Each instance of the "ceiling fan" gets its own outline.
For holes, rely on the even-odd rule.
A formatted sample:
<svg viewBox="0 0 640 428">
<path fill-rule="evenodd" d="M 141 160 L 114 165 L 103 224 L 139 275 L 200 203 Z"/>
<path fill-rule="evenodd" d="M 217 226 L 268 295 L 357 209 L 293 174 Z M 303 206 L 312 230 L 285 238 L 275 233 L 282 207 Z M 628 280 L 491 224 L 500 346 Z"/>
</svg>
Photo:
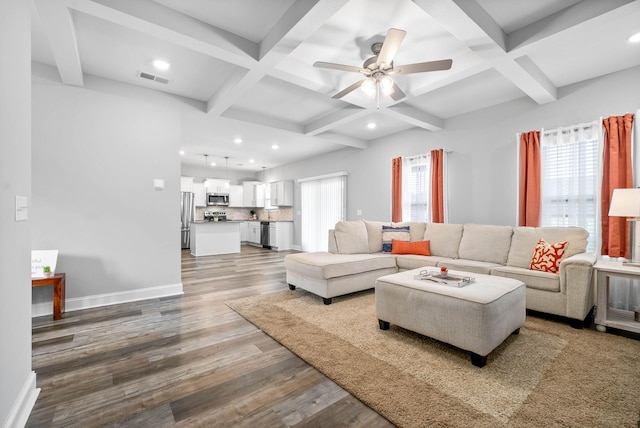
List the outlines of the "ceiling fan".
<svg viewBox="0 0 640 428">
<path fill-rule="evenodd" d="M 407 74 L 451 69 L 452 60 L 450 59 L 417 63 L 394 67 L 393 59 L 406 35 L 404 30 L 390 28 L 387 33 L 383 42 L 374 43 L 371 47 L 374 56 L 364 61 L 362 68 L 354 66 L 318 61 L 313 64 L 315 67 L 362 73 L 366 78 L 355 83 L 335 94 L 332 98 L 339 99 L 350 93 L 358 88 L 362 88 L 367 95 L 372 97 L 377 95 L 379 101 L 380 91 L 385 95 L 389 95 L 396 101 L 406 96 L 393 80 L 390 75 L 397 74 Z"/>
</svg>

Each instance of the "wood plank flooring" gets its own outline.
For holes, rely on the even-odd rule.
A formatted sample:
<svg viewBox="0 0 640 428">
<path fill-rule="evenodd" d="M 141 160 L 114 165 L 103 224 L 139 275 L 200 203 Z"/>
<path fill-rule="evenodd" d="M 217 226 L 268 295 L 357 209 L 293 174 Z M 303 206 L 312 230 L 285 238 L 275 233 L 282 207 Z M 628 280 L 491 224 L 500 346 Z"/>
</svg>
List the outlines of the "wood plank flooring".
<svg viewBox="0 0 640 428">
<path fill-rule="evenodd" d="M 32 361 L 41 393 L 27 423 L 27 427 L 90 427 L 103 426 L 148 427 L 184 426 L 225 427 L 390 427 L 390 423 L 227 307 L 223 302 L 243 297 L 287 289 L 282 258 L 290 252 L 279 252 L 243 245 L 241 254 L 194 258 L 186 249 L 182 253 L 182 270 L 184 296 L 143 301 L 66 313 L 61 321 L 52 321 L 51 316 L 33 318 Z"/>
</svg>

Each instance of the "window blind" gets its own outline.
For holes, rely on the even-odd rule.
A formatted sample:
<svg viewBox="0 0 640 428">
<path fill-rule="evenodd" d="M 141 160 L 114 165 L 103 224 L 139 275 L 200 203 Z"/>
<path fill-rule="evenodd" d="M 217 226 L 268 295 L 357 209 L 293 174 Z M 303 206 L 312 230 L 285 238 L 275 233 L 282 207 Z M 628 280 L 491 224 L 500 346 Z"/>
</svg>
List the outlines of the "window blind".
<svg viewBox="0 0 640 428">
<path fill-rule="evenodd" d="M 406 158 L 403 158 L 402 199 L 402 221 L 430 221 L 431 215 L 431 163 L 430 155 L 425 154 Z"/>
<path fill-rule="evenodd" d="M 579 226 L 589 230 L 588 252 L 595 252 L 596 228 L 597 229 L 599 168 L 600 127 L 598 121 L 554 130 L 543 131 L 541 139 L 541 226 Z"/>
<path fill-rule="evenodd" d="M 328 251 L 328 231 L 333 228 L 337 222 L 345 219 L 346 207 L 346 174 L 315 179 L 300 180 L 301 192 L 301 226 L 302 230 L 301 239 L 302 248 L 303 252 Z"/>
</svg>

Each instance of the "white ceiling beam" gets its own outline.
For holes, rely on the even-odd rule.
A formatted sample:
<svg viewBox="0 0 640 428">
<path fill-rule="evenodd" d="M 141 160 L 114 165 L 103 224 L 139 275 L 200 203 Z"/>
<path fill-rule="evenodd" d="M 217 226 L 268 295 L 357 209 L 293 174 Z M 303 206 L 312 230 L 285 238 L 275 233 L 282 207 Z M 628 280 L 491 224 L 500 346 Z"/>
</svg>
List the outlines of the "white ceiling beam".
<svg viewBox="0 0 640 428">
<path fill-rule="evenodd" d="M 256 63 L 259 49 L 257 44 L 221 29 L 176 12 L 151 0 L 69 0 L 70 7 L 77 10 L 99 18 L 140 32 L 179 46 L 214 57 L 223 61 L 242 67 L 249 67 Z"/>
<path fill-rule="evenodd" d="M 232 107 L 226 110 L 221 116 L 228 119 L 232 119 L 236 120 L 278 129 L 298 134 L 302 134 L 304 131 L 303 125 L 287 121 L 282 120 L 254 112 L 251 112 Z"/>
<path fill-rule="evenodd" d="M 412 0 L 428 14 L 434 18 L 455 37 L 462 42 L 532 99 L 539 104 L 548 103 L 557 99 L 557 89 L 537 67 L 532 68 L 526 59 L 519 62 L 506 51 L 506 40 L 503 31 L 498 32 L 499 27 L 474 0 Z"/>
<path fill-rule="evenodd" d="M 507 35 L 507 51 L 524 48 L 546 39 L 551 36 L 558 34 L 568 29 L 608 13 L 629 4 L 634 3 L 634 0 L 609 0 L 605 1 L 597 0 L 584 0 L 575 4 L 517 30 L 512 32 Z"/>
<path fill-rule="evenodd" d="M 312 136 L 328 131 L 333 128 L 347 123 L 370 114 L 369 110 L 356 107 L 357 106 L 348 106 L 348 107 L 341 109 L 310 123 L 305 126 L 305 135 Z"/>
<path fill-rule="evenodd" d="M 366 149 L 368 147 L 368 143 L 366 141 L 355 138 L 333 133 L 327 132 L 320 135 L 316 137 L 333 143 L 340 144 L 346 146 L 362 149 Z"/>
<path fill-rule="evenodd" d="M 301 43 L 318 29 L 330 17 L 345 4 L 348 0 L 333 0 L 329 1 L 309 0 L 301 0 L 295 2 L 264 38 L 260 45 L 259 61 L 238 81 L 230 89 L 227 85 L 224 92 L 219 91 L 210 98 L 207 103 L 208 113 L 214 115 L 220 115 L 233 105 Z"/>
<path fill-rule="evenodd" d="M 55 60 L 61 80 L 65 84 L 82 87 L 84 85 L 83 74 L 78 49 L 74 25 L 73 24 L 70 11 L 67 6 L 66 2 L 56 2 L 49 0 L 36 0 L 36 6 L 45 32 L 49 40 L 53 56 Z"/>
<path fill-rule="evenodd" d="M 410 106 L 406 104 L 397 104 L 379 111 L 388 116 L 393 117 L 406 123 L 431 131 L 439 131 L 444 129 L 444 120 L 436 116 L 427 113 L 423 111 Z"/>
</svg>

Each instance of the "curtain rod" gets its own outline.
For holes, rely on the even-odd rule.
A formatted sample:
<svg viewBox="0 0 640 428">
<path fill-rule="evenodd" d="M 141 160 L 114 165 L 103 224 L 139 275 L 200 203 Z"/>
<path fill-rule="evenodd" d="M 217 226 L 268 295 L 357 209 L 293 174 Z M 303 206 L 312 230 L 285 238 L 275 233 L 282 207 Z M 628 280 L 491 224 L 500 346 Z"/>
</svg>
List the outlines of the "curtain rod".
<svg viewBox="0 0 640 428">
<path fill-rule="evenodd" d="M 346 176 L 349 174 L 345 171 L 341 171 L 339 172 L 326 174 L 318 176 L 303 178 L 297 180 L 298 183 L 302 183 L 302 182 L 318 180 L 328 178 L 330 178 L 342 176 Z"/>
</svg>

